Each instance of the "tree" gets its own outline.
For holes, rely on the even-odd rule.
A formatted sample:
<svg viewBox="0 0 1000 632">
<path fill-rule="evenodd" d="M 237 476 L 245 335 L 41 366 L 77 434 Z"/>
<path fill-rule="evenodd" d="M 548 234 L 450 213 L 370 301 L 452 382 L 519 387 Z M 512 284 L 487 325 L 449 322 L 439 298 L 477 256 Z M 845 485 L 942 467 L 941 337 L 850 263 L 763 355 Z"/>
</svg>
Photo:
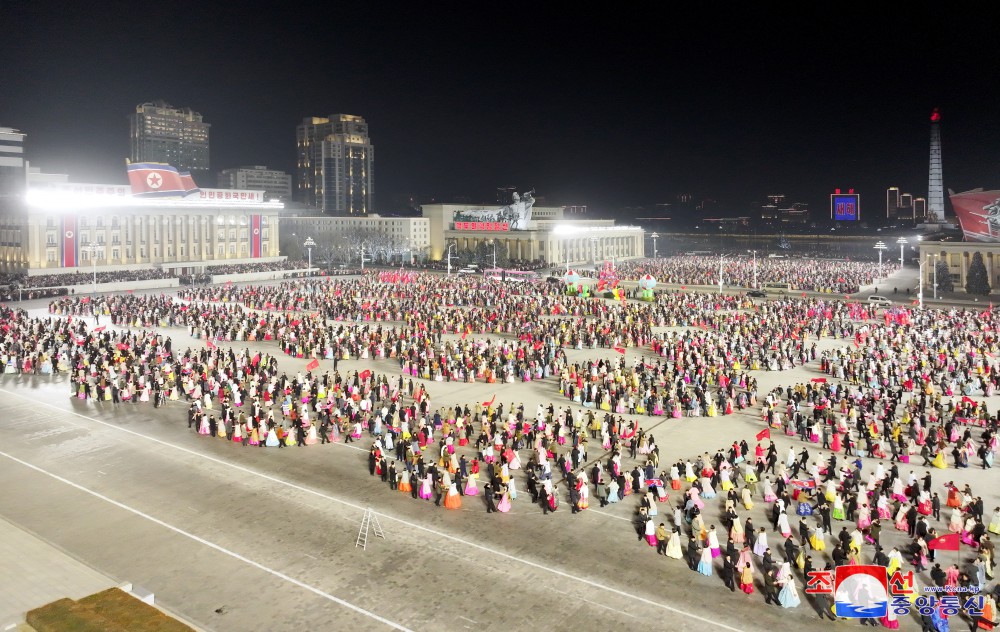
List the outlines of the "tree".
<svg viewBox="0 0 1000 632">
<path fill-rule="evenodd" d="M 967 277 L 966 290 L 967 294 L 972 294 L 986 296 L 990 294 L 991 289 L 988 275 L 981 252 L 976 251 L 973 256 L 972 261 L 968 269 Z"/>
<path fill-rule="evenodd" d="M 938 261 L 936 264 L 935 270 L 937 281 L 937 288 L 939 292 L 945 293 L 954 291 L 954 284 L 952 280 L 948 264 L 943 261 Z"/>
</svg>

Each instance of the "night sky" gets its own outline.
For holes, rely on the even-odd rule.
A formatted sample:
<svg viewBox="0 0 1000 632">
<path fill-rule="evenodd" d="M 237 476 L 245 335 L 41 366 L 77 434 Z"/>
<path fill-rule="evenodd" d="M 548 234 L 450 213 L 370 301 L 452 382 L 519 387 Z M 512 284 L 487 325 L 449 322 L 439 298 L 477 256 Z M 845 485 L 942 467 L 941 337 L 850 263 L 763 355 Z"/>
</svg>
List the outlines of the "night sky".
<svg viewBox="0 0 1000 632">
<path fill-rule="evenodd" d="M 934 105 L 942 109 L 945 188 L 1000 187 L 1000 48 L 995 15 L 943 13 L 908 6 L 896 13 L 844 9 L 839 13 L 796 15 L 713 4 L 713 10 L 695 14 L 617 3 L 591 15 L 546 8 L 508 3 L 480 4 L 378 3 L 272 3 L 260 10 L 251 3 L 71 3 L 2 1 L 0 124 L 27 132 L 29 158 L 44 170 L 70 173 L 74 181 L 123 182 L 128 143 L 128 115 L 138 103 L 159 99 L 200 111 L 211 125 L 212 171 L 250 163 L 294 170 L 294 128 L 302 117 L 343 112 L 365 117 L 376 149 L 376 207 L 385 212 L 399 209 L 404 195 L 490 202 L 498 185 L 533 188 L 549 202 L 609 209 L 668 201 L 679 192 L 718 199 L 735 212 L 774 191 L 821 206 L 834 187 L 857 188 L 868 213 L 884 212 L 884 189 L 893 184 L 922 197 L 927 194 L 928 116 Z"/>
</svg>

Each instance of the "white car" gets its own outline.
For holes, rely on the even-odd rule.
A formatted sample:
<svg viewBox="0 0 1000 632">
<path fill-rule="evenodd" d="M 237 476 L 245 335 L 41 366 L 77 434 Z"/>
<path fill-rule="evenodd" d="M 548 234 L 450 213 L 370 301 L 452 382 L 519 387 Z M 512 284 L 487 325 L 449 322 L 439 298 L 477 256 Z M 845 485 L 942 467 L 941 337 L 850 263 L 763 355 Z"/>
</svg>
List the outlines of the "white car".
<svg viewBox="0 0 1000 632">
<path fill-rule="evenodd" d="M 891 300 L 883 296 L 876 295 L 872 295 L 868 297 L 868 303 L 884 306 L 890 306 L 893 304 Z"/>
</svg>

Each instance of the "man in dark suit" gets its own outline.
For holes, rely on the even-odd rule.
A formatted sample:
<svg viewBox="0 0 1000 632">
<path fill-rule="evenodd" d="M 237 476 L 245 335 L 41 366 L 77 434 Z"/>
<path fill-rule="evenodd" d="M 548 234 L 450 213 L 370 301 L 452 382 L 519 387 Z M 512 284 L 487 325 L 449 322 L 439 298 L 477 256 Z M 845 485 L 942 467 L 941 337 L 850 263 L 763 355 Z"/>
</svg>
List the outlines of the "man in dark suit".
<svg viewBox="0 0 1000 632">
<path fill-rule="evenodd" d="M 690 569 L 696 571 L 701 555 L 701 548 L 698 542 L 694 536 L 690 536 L 687 551 L 687 560 Z"/>
<path fill-rule="evenodd" d="M 721 572 L 724 585 L 733 592 L 735 592 L 734 570 L 734 565 L 732 559 L 728 553 L 723 555 L 723 567 Z"/>
</svg>

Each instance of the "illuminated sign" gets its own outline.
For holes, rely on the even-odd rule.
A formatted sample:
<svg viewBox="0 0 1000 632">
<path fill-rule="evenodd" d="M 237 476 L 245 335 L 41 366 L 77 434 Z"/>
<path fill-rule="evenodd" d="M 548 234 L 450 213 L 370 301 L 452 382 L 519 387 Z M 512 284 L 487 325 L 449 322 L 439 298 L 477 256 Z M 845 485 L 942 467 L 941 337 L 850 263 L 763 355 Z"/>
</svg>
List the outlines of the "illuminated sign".
<svg viewBox="0 0 1000 632">
<path fill-rule="evenodd" d="M 860 217 L 860 195 L 851 193 L 847 194 L 836 193 L 831 195 L 831 218 L 838 221 L 857 221 Z"/>
<path fill-rule="evenodd" d="M 496 231 L 505 232 L 510 230 L 510 222 L 458 222 L 457 220 L 454 224 L 454 230 L 481 231 Z"/>
<path fill-rule="evenodd" d="M 258 202 L 263 202 L 264 191 L 233 190 L 221 189 L 201 189 L 198 194 L 193 194 L 184 198 L 185 199 L 207 200 L 226 203 Z"/>
</svg>

